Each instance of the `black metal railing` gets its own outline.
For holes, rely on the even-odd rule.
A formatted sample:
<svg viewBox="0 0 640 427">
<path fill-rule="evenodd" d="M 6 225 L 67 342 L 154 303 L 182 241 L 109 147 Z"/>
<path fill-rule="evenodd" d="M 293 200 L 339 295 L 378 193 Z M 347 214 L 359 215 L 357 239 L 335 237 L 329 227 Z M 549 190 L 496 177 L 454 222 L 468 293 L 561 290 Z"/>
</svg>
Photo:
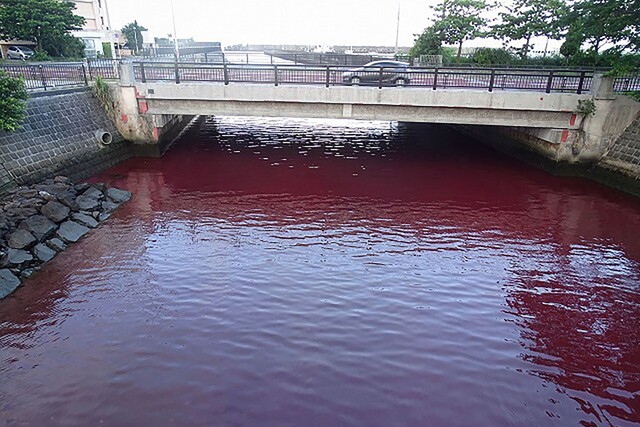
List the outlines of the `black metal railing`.
<svg viewBox="0 0 640 427">
<path fill-rule="evenodd" d="M 382 87 L 395 86 L 419 87 L 435 89 L 466 89 L 549 92 L 584 93 L 590 90 L 594 74 L 593 70 L 508 68 L 428 67 L 415 67 L 401 68 L 391 67 L 373 68 L 321 65 L 200 63 L 143 61 L 132 63 L 135 77 L 138 81 L 213 82 L 228 84 L 242 83 L 249 84 L 254 83 L 280 85 L 319 85 L 330 86 L 349 85 Z M 116 79 L 120 77 L 121 60 L 98 59 L 72 63 L 24 63 L 0 65 L 0 69 L 9 75 L 23 77 L 28 90 L 47 90 L 53 88 L 87 85 L 95 78 Z M 640 91 L 640 73 L 614 78 L 614 92 Z"/>
<path fill-rule="evenodd" d="M 640 72 L 636 72 L 638 73 L 631 74 L 627 76 L 619 77 L 614 78 L 613 88 L 615 92 L 631 92 L 640 91 Z"/>
<path fill-rule="evenodd" d="M 46 91 L 51 89 L 81 86 L 86 86 L 96 77 L 101 77 L 107 79 L 115 79 L 119 78 L 119 66 L 120 60 L 104 59 L 95 59 L 84 62 L 62 63 L 29 63 L 7 64 L 0 65 L 0 70 L 10 76 L 23 78 L 27 89 L 31 91 L 40 90 Z"/>
<path fill-rule="evenodd" d="M 484 89 L 489 91 L 508 90 L 551 92 L 584 93 L 590 89 L 593 71 L 557 70 L 504 69 L 432 68 L 420 67 L 398 68 L 391 67 L 361 68 L 356 69 L 336 66 L 275 65 L 261 64 L 221 64 L 140 62 L 134 64 L 134 74 L 138 81 L 215 82 L 227 84 L 240 83 L 257 83 L 279 85 L 295 84 L 300 85 L 322 85 L 327 86 L 350 85 L 383 87 L 392 86 L 424 87 L 434 89 Z"/>
</svg>

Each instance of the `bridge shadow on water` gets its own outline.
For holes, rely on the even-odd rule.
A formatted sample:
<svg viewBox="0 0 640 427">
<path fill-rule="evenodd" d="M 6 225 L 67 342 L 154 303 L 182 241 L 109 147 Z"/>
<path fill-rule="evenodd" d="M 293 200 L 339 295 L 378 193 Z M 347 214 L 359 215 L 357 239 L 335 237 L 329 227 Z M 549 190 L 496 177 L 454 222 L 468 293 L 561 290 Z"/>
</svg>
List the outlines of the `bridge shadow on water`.
<svg viewBox="0 0 640 427">
<path fill-rule="evenodd" d="M 195 262 L 210 278 L 218 275 L 265 285 L 270 280 L 250 271 L 266 262 L 275 277 L 324 303 L 357 296 L 375 306 L 367 334 L 348 335 L 349 346 L 338 333 L 368 311 L 352 309 L 359 301 L 334 302 L 341 310 L 321 305 L 333 318 L 321 318 L 313 311 L 296 315 L 264 302 L 281 294 L 277 286 L 265 295 L 259 286 L 249 292 L 260 296 L 246 309 L 237 303 L 238 291 L 230 288 L 213 306 L 236 300 L 236 310 L 256 323 L 248 330 L 236 330 L 228 320 L 209 325 L 206 334 L 220 345 L 217 361 L 237 377 L 211 399 L 198 395 L 198 378 L 182 388 L 194 404 L 189 415 L 173 406 L 172 394 L 156 396 L 164 407 L 142 399 L 134 410 L 132 391 L 109 382 L 102 404 L 133 413 L 180 414 L 186 424 L 198 424 L 199 416 L 231 422 L 302 420 L 311 425 L 385 425 L 423 425 L 428 421 L 453 425 L 613 425 L 640 422 L 640 242 L 636 231 L 640 222 L 640 201 L 583 179 L 555 177 L 511 159 L 446 127 L 397 123 L 211 117 L 192 127 L 162 159 L 134 159 L 95 178 L 132 191 L 135 197 L 107 224 L 51 263 L 42 274 L 0 306 L 0 343 L 9 350 L 0 372 L 19 376 L 15 367 L 35 363 L 56 366 L 24 351 L 45 348 L 54 340 L 44 332 L 54 327 L 56 336 L 63 336 L 62 324 L 86 340 L 69 338 L 66 346 L 81 353 L 88 342 L 102 349 L 101 336 L 88 338 L 78 317 L 104 328 L 107 339 L 117 343 L 124 357 L 140 354 L 147 364 L 162 359 L 163 347 L 147 340 L 136 311 L 151 312 L 149 330 L 168 341 L 167 323 L 186 334 L 192 354 L 165 366 L 176 371 L 175 383 L 186 373 L 175 366 L 196 364 L 201 350 L 187 336 L 194 322 L 208 322 L 185 313 L 180 304 L 197 313 L 196 296 L 182 297 L 180 284 L 199 274 L 180 263 Z M 295 320 L 307 316 L 333 333 L 325 345 L 313 347 L 316 355 L 344 346 L 350 350 L 333 359 L 337 368 L 320 368 L 310 362 L 287 362 L 286 367 L 259 365 L 271 385 L 266 387 L 254 371 L 223 352 L 226 343 L 252 333 L 257 349 L 263 333 L 286 330 L 295 338 Z M 316 281 L 352 278 L 349 291 L 320 300 L 293 270 L 307 267 Z M 315 381 L 352 384 L 311 395 L 278 388 L 303 374 Z M 21 405 L 14 388 L 5 388 L 6 411 L 13 411 L 15 420 L 40 420 Z M 309 357 L 291 341 L 260 355 L 267 362 L 293 348 Z M 90 405 L 100 397 L 78 385 L 87 395 L 87 407 L 113 421 L 125 419 Z M 391 322 L 383 292 L 406 305 Z M 136 373 L 134 360 L 118 368 L 103 360 L 103 369 Z M 260 404 L 247 398 L 252 387 L 269 393 Z M 128 329 L 148 346 L 142 353 L 127 339 Z M 211 384 L 225 377 L 224 371 L 198 373 Z M 38 394 L 36 375 L 16 381 Z M 128 321 L 128 327 L 108 325 L 99 319 L 111 316 Z M 399 348 L 392 358 L 384 358 L 374 350 L 388 346 Z M 268 329 L 273 311 L 281 315 L 277 329 Z M 176 307 L 167 307 L 164 294 L 172 292 Z M 371 281 L 366 295 L 352 290 Z M 165 290 L 162 283 L 170 278 L 177 288 Z M 79 370 L 93 368 L 90 362 L 78 362 Z M 179 311 L 186 324 L 166 312 Z M 334 410 L 318 413 L 313 403 Z M 448 329 L 453 338 L 436 339 Z M 381 332 L 388 332 L 381 341 L 371 341 Z M 197 288 L 205 300 L 211 290 Z M 114 291 L 114 282 L 130 288 Z M 392 400 L 380 400 L 385 393 L 394 395 Z"/>
</svg>

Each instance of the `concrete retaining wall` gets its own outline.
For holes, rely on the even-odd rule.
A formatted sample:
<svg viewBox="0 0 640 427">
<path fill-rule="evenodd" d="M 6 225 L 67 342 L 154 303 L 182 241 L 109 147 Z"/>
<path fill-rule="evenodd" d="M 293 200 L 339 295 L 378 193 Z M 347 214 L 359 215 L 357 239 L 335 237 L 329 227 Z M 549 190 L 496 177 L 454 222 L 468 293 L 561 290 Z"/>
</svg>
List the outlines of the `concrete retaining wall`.
<svg viewBox="0 0 640 427">
<path fill-rule="evenodd" d="M 99 103 L 88 89 L 64 93 L 47 94 L 31 98 L 28 103 L 28 117 L 22 128 L 12 133 L 0 132 L 0 193 L 14 186 L 33 183 L 54 175 L 63 174 L 75 179 L 82 179 L 113 166 L 131 157 L 133 153 L 131 146 L 120 134 Z M 109 145 L 102 145 L 96 140 L 95 131 L 100 129 L 108 130 L 113 136 L 113 142 Z"/>
</svg>

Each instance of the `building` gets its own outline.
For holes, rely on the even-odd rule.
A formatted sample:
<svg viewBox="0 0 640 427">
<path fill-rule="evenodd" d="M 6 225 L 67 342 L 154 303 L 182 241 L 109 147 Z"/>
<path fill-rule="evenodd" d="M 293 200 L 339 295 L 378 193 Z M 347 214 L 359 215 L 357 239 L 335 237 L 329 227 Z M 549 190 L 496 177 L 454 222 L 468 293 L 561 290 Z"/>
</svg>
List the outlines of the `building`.
<svg viewBox="0 0 640 427">
<path fill-rule="evenodd" d="M 86 20 L 82 30 L 71 33 L 85 43 L 85 53 L 88 58 L 92 58 L 105 55 L 105 50 L 109 50 L 113 56 L 115 52 L 114 44 L 116 35 L 111 26 L 107 3 L 107 0 L 71 0 L 76 6 L 75 14 L 81 16 Z"/>
</svg>

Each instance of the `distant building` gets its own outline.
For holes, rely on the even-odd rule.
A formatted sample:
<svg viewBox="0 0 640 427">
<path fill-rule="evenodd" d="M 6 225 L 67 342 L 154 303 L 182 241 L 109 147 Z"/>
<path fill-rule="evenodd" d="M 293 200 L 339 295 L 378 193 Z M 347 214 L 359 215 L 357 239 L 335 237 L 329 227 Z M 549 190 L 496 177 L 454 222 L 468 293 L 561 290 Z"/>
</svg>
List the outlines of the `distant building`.
<svg viewBox="0 0 640 427">
<path fill-rule="evenodd" d="M 85 46 L 85 53 L 88 58 L 93 58 L 105 55 L 105 49 L 103 44 L 109 44 L 111 53 L 115 54 L 114 42 L 116 41 L 116 33 L 112 30 L 107 4 L 107 0 L 71 0 L 76 6 L 75 14 L 81 16 L 86 20 L 82 30 L 71 33 L 76 37 L 82 40 Z"/>
</svg>

